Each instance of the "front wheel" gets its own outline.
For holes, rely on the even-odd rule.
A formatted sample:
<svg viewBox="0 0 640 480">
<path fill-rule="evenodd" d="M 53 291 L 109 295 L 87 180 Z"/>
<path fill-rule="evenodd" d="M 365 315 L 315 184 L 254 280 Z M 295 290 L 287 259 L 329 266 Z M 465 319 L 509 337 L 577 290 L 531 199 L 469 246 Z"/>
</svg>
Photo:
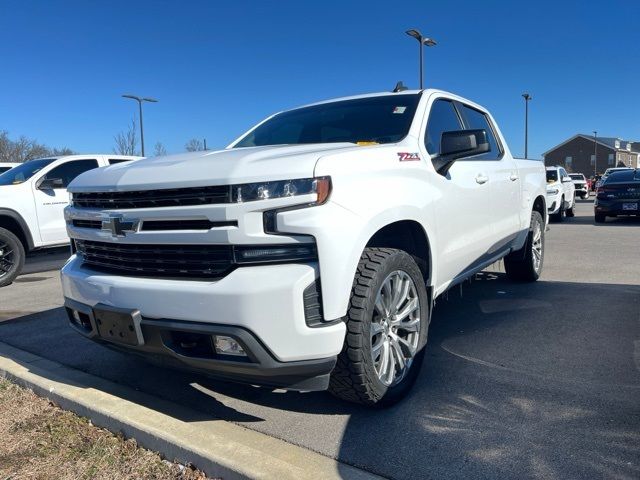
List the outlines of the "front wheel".
<svg viewBox="0 0 640 480">
<path fill-rule="evenodd" d="M 422 364 L 429 320 L 429 304 L 423 275 L 413 258 L 404 251 L 390 248 L 366 248 L 362 254 L 353 284 L 350 304 L 346 319 L 347 332 L 343 347 L 331 376 L 329 389 L 332 394 L 345 400 L 366 405 L 389 406 L 401 400 L 414 384 Z"/>
<path fill-rule="evenodd" d="M 567 217 L 574 217 L 575 215 L 574 209 L 575 207 L 576 202 L 575 197 L 575 193 L 570 207 L 566 209 L 566 213 L 565 211 Z"/>
<path fill-rule="evenodd" d="M 5 228 L 0 228 L 0 287 L 11 284 L 15 278 L 21 271 L 25 260 L 25 252 L 22 244 L 15 234 Z"/>
<path fill-rule="evenodd" d="M 542 271 L 544 256 L 544 224 L 541 216 L 539 212 L 533 211 L 531 217 L 531 221 L 527 239 L 524 246 L 519 250 L 511 253 L 505 257 L 504 264 L 507 277 L 512 280 L 532 282 L 538 280 Z"/>
</svg>

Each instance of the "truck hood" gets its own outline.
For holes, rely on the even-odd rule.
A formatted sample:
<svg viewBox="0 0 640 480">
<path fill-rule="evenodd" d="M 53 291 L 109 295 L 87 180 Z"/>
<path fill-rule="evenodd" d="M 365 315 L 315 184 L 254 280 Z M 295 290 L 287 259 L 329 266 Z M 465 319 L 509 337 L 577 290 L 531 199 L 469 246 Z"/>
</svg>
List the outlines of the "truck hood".
<svg viewBox="0 0 640 480">
<path fill-rule="evenodd" d="M 189 153 L 144 159 L 129 163 L 122 163 L 103 168 L 88 171 L 77 177 L 69 186 L 68 190 L 72 192 L 103 191 L 125 191 L 191 187 L 249 183 L 253 182 L 313 177 L 316 162 L 322 155 L 351 148 L 361 148 L 349 143 L 333 144 L 317 144 L 253 147 Z"/>
</svg>

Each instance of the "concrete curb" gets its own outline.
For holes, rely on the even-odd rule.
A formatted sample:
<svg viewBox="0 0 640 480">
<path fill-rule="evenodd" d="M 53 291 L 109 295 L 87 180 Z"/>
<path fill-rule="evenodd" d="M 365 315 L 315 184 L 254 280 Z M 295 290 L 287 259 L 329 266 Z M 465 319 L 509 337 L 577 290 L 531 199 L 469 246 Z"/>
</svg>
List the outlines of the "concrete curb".
<svg viewBox="0 0 640 480">
<path fill-rule="evenodd" d="M 39 395 L 49 399 L 63 408 L 90 419 L 96 425 L 135 439 L 141 446 L 160 453 L 163 457 L 183 463 L 191 463 L 211 477 L 221 477 L 225 480 L 234 479 L 335 479 L 366 480 L 383 478 L 303 448 L 222 420 L 204 418 L 201 414 L 188 409 L 43 358 L 0 342 L 0 375 L 32 390 Z"/>
</svg>

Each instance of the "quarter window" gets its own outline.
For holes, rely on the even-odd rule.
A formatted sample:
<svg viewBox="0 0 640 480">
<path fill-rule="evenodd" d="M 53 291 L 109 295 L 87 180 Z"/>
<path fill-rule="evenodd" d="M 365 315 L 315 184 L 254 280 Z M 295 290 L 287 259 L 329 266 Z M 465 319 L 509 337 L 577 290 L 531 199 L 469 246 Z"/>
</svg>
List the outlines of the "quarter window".
<svg viewBox="0 0 640 480">
<path fill-rule="evenodd" d="M 89 159 L 84 160 L 76 160 L 67 162 L 59 166 L 54 168 L 44 176 L 47 179 L 61 178 L 63 182 L 63 188 L 67 187 L 71 181 L 84 172 L 98 167 L 98 163 L 97 160 Z"/>
<path fill-rule="evenodd" d="M 425 146 L 430 155 L 435 155 L 440 153 L 441 139 L 443 132 L 454 131 L 458 131 L 462 129 L 462 125 L 452 102 L 447 100 L 436 100 L 433 104 L 430 111 L 425 138 Z"/>
</svg>

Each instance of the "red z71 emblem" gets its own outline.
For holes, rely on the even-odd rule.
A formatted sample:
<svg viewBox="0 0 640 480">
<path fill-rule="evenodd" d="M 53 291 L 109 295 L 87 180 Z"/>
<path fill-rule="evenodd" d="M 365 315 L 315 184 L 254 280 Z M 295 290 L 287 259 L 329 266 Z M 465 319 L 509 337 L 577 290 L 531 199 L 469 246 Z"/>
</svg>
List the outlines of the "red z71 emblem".
<svg viewBox="0 0 640 480">
<path fill-rule="evenodd" d="M 399 161 L 403 162 L 404 161 L 419 161 L 420 157 L 418 153 L 398 152 Z"/>
</svg>

